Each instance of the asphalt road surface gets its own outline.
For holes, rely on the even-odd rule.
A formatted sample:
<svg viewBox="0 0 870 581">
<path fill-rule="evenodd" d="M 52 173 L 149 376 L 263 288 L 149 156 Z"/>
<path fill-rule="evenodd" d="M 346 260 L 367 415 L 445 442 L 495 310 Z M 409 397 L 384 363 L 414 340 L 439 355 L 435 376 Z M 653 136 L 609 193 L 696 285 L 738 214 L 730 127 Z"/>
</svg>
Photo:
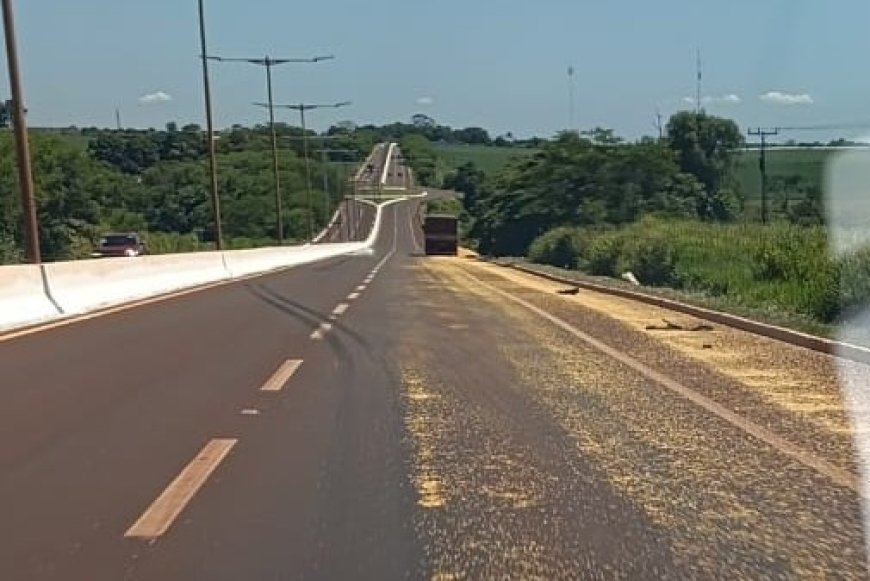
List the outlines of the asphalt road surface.
<svg viewBox="0 0 870 581">
<path fill-rule="evenodd" d="M 420 258 L 421 236 L 412 218 L 420 201 L 408 201 L 388 207 L 374 255 L 340 258 L 230 284 L 0 341 L 0 579 L 122 580 L 598 578 L 866 578 L 860 510 L 849 434 L 789 409 L 772 399 L 663 341 L 601 310 L 508 276 L 501 269 L 461 258 Z M 780 357 L 784 370 L 831 363 L 797 353 L 795 361 Z M 826 410 L 831 426 L 842 419 L 840 411 Z"/>
</svg>

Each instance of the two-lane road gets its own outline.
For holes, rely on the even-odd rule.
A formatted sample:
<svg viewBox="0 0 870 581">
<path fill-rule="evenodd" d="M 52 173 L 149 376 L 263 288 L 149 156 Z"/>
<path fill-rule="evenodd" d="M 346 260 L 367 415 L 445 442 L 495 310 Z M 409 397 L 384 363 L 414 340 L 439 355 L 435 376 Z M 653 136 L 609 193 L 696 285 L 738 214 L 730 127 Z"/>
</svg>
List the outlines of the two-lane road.
<svg viewBox="0 0 870 581">
<path fill-rule="evenodd" d="M 599 578 L 864 577 L 865 570 L 860 509 L 845 413 L 826 404 L 823 416 L 795 412 L 751 386 L 608 314 L 498 269 L 463 259 L 421 259 L 416 200 L 388 206 L 373 256 L 346 257 L 275 273 L 0 342 L 0 579 L 198 579 Z M 823 387 L 830 359 L 778 347 L 783 378 L 815 368 L 815 398 L 836 397 L 836 388 Z"/>
</svg>

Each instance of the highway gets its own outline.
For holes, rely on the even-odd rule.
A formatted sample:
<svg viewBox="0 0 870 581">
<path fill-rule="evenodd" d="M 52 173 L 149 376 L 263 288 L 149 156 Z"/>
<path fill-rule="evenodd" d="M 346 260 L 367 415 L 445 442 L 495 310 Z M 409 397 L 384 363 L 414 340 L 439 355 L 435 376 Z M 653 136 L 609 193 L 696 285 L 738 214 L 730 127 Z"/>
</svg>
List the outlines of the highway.
<svg viewBox="0 0 870 581">
<path fill-rule="evenodd" d="M 850 425 L 831 358 L 729 329 L 666 332 L 649 327 L 668 313 L 594 293 L 559 295 L 555 284 L 469 258 L 420 258 L 419 198 L 387 206 L 373 255 L 344 257 L 193 292 L 43 330 L 0 336 L 0 493 L 0 579 L 150 580 L 564 578 L 865 578 L 864 539 Z"/>
</svg>

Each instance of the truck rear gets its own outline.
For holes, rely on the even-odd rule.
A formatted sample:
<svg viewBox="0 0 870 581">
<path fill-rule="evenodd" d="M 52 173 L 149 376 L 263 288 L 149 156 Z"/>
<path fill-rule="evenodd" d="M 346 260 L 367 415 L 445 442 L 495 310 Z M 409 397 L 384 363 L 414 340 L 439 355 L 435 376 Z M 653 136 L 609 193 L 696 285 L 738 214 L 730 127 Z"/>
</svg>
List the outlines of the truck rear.
<svg viewBox="0 0 870 581">
<path fill-rule="evenodd" d="M 425 245 L 425 255 L 449 255 L 453 256 L 457 255 L 458 249 L 458 220 L 456 216 L 443 214 L 425 215 L 423 226 Z"/>
</svg>

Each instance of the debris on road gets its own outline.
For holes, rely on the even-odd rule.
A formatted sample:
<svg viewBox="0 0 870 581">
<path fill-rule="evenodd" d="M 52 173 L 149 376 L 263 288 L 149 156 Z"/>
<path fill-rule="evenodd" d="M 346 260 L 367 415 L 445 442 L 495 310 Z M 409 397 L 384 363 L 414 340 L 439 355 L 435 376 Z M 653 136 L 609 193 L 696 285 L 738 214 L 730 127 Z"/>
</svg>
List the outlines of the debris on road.
<svg viewBox="0 0 870 581">
<path fill-rule="evenodd" d="M 578 287 L 571 287 L 573 288 L 565 289 L 561 289 L 556 291 L 558 294 L 563 295 L 577 295 L 579 292 L 580 288 Z"/>
<path fill-rule="evenodd" d="M 686 326 L 674 323 L 663 318 L 664 325 L 647 325 L 645 330 L 664 330 L 668 331 L 672 330 L 679 331 L 688 331 L 692 332 L 705 331 L 712 331 L 714 326 L 704 323 L 699 323 L 688 327 Z"/>
</svg>

